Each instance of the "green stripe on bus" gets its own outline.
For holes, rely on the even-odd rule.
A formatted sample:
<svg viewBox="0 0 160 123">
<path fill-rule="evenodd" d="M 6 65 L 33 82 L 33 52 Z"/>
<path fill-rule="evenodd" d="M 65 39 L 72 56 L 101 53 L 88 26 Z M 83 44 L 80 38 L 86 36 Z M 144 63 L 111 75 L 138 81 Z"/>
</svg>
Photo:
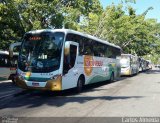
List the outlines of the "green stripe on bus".
<svg viewBox="0 0 160 123">
<path fill-rule="evenodd" d="M 98 82 L 108 80 L 111 78 L 107 76 L 103 76 L 97 75 L 95 76 L 89 80 L 88 80 L 87 84 L 95 83 Z"/>
</svg>

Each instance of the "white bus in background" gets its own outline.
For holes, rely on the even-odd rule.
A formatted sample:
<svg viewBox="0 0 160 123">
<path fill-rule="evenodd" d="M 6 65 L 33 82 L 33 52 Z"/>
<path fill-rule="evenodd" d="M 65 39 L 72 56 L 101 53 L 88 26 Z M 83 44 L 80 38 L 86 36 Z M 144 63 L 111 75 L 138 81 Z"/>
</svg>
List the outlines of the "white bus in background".
<svg viewBox="0 0 160 123">
<path fill-rule="evenodd" d="M 14 52 L 13 55 L 12 59 L 11 57 L 10 60 L 10 75 L 8 79 L 11 80 L 12 80 L 13 83 L 15 83 L 16 72 L 17 70 L 18 59 L 18 55 L 19 53 L 18 52 Z"/>
<path fill-rule="evenodd" d="M 10 75 L 10 66 L 9 53 L 8 51 L 0 51 L 0 80 L 8 79 L 9 75 Z"/>
<path fill-rule="evenodd" d="M 144 58 L 140 58 L 139 56 L 138 60 L 139 58 L 139 72 L 143 72 L 147 70 L 147 64 L 148 64 L 146 60 Z"/>
<path fill-rule="evenodd" d="M 121 67 L 121 75 L 130 75 L 130 76 L 134 74 L 137 74 L 139 71 L 139 66 L 138 57 L 131 54 L 121 54 L 121 61 L 120 59 Z"/>
<path fill-rule="evenodd" d="M 138 56 L 139 68 L 139 72 L 142 72 L 143 70 L 143 58 L 139 57 Z"/>
<path fill-rule="evenodd" d="M 9 54 L 9 52 L 7 51 L 0 51 L 0 80 L 10 79 L 11 80 L 14 82 L 14 75 L 15 77 L 17 67 L 18 53 L 15 53 L 14 51 L 12 59 L 10 59 Z"/>
<path fill-rule="evenodd" d="M 150 68 L 151 70 L 153 66 L 151 60 L 146 60 L 147 62 L 147 67 L 148 71 Z"/>
<path fill-rule="evenodd" d="M 139 68 L 140 72 L 145 72 L 147 70 L 152 69 L 152 65 L 150 60 L 145 60 L 144 58 L 140 58 L 139 63 L 140 64 Z"/>
<path fill-rule="evenodd" d="M 76 87 L 77 91 L 81 91 L 84 85 L 108 80 L 112 81 L 120 76 L 120 61 L 121 49 L 120 47 L 103 40 L 101 40 L 95 37 L 75 31 L 66 29 L 48 29 L 46 30 L 39 30 L 27 32 L 24 36 L 22 41 L 21 48 L 19 55 L 18 64 L 16 83 L 19 87 L 27 89 L 35 89 L 44 90 L 59 91 Z M 11 53 L 14 47 L 13 46 L 10 50 Z"/>
<path fill-rule="evenodd" d="M 141 72 L 146 72 L 144 71 L 148 70 L 152 68 L 151 62 L 148 60 L 143 59 L 145 58 L 139 58 L 139 65 L 140 63 L 139 70 Z"/>
</svg>

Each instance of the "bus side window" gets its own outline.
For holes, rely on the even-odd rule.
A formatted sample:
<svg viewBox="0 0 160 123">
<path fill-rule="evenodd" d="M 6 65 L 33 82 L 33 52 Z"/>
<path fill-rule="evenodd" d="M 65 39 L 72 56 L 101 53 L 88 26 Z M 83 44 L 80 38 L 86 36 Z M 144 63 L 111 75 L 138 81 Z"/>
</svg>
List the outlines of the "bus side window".
<svg viewBox="0 0 160 123">
<path fill-rule="evenodd" d="M 77 51 L 77 46 L 73 45 L 70 45 L 70 62 L 71 68 L 74 67 L 76 59 Z"/>
</svg>

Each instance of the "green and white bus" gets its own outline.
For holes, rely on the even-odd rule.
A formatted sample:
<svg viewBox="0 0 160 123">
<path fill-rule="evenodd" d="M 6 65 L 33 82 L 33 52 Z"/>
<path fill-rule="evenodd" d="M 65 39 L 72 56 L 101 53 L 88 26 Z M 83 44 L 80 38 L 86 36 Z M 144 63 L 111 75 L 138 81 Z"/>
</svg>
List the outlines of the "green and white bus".
<svg viewBox="0 0 160 123">
<path fill-rule="evenodd" d="M 139 64 L 138 57 L 131 54 L 121 54 L 121 61 L 120 59 L 121 67 L 121 75 L 129 75 L 138 74 L 139 72 Z"/>
<path fill-rule="evenodd" d="M 18 60 L 18 65 L 16 83 L 19 87 L 27 89 L 36 89 L 45 90 L 58 91 L 72 88 L 76 87 L 77 91 L 81 91 L 82 87 L 85 85 L 92 83 L 109 80 L 112 81 L 120 76 L 121 66 L 120 68 L 120 63 L 121 47 L 117 46 L 106 41 L 101 40 L 95 37 L 72 30 L 66 29 L 46 29 L 44 30 L 39 30 L 27 32 L 24 36 L 22 42 Z M 11 55 L 15 44 L 12 44 L 10 51 Z"/>
</svg>

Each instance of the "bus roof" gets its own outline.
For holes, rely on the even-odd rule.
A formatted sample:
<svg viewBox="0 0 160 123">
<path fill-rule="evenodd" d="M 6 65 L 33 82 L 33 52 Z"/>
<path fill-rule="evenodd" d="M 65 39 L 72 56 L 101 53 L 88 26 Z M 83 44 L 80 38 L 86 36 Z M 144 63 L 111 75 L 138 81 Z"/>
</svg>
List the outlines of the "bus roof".
<svg viewBox="0 0 160 123">
<path fill-rule="evenodd" d="M 68 29 L 43 29 L 41 30 L 36 30 L 27 32 L 26 34 L 29 33 L 34 33 L 32 34 L 36 33 L 49 32 L 64 32 L 65 34 L 70 33 L 76 34 L 81 36 L 85 36 L 84 37 L 92 39 L 102 43 L 105 44 L 115 47 L 121 49 L 121 47 L 119 47 L 119 46 L 112 43 L 107 42 L 109 41 L 102 40 L 98 38 L 85 33 L 79 32 L 74 30 Z"/>
</svg>

